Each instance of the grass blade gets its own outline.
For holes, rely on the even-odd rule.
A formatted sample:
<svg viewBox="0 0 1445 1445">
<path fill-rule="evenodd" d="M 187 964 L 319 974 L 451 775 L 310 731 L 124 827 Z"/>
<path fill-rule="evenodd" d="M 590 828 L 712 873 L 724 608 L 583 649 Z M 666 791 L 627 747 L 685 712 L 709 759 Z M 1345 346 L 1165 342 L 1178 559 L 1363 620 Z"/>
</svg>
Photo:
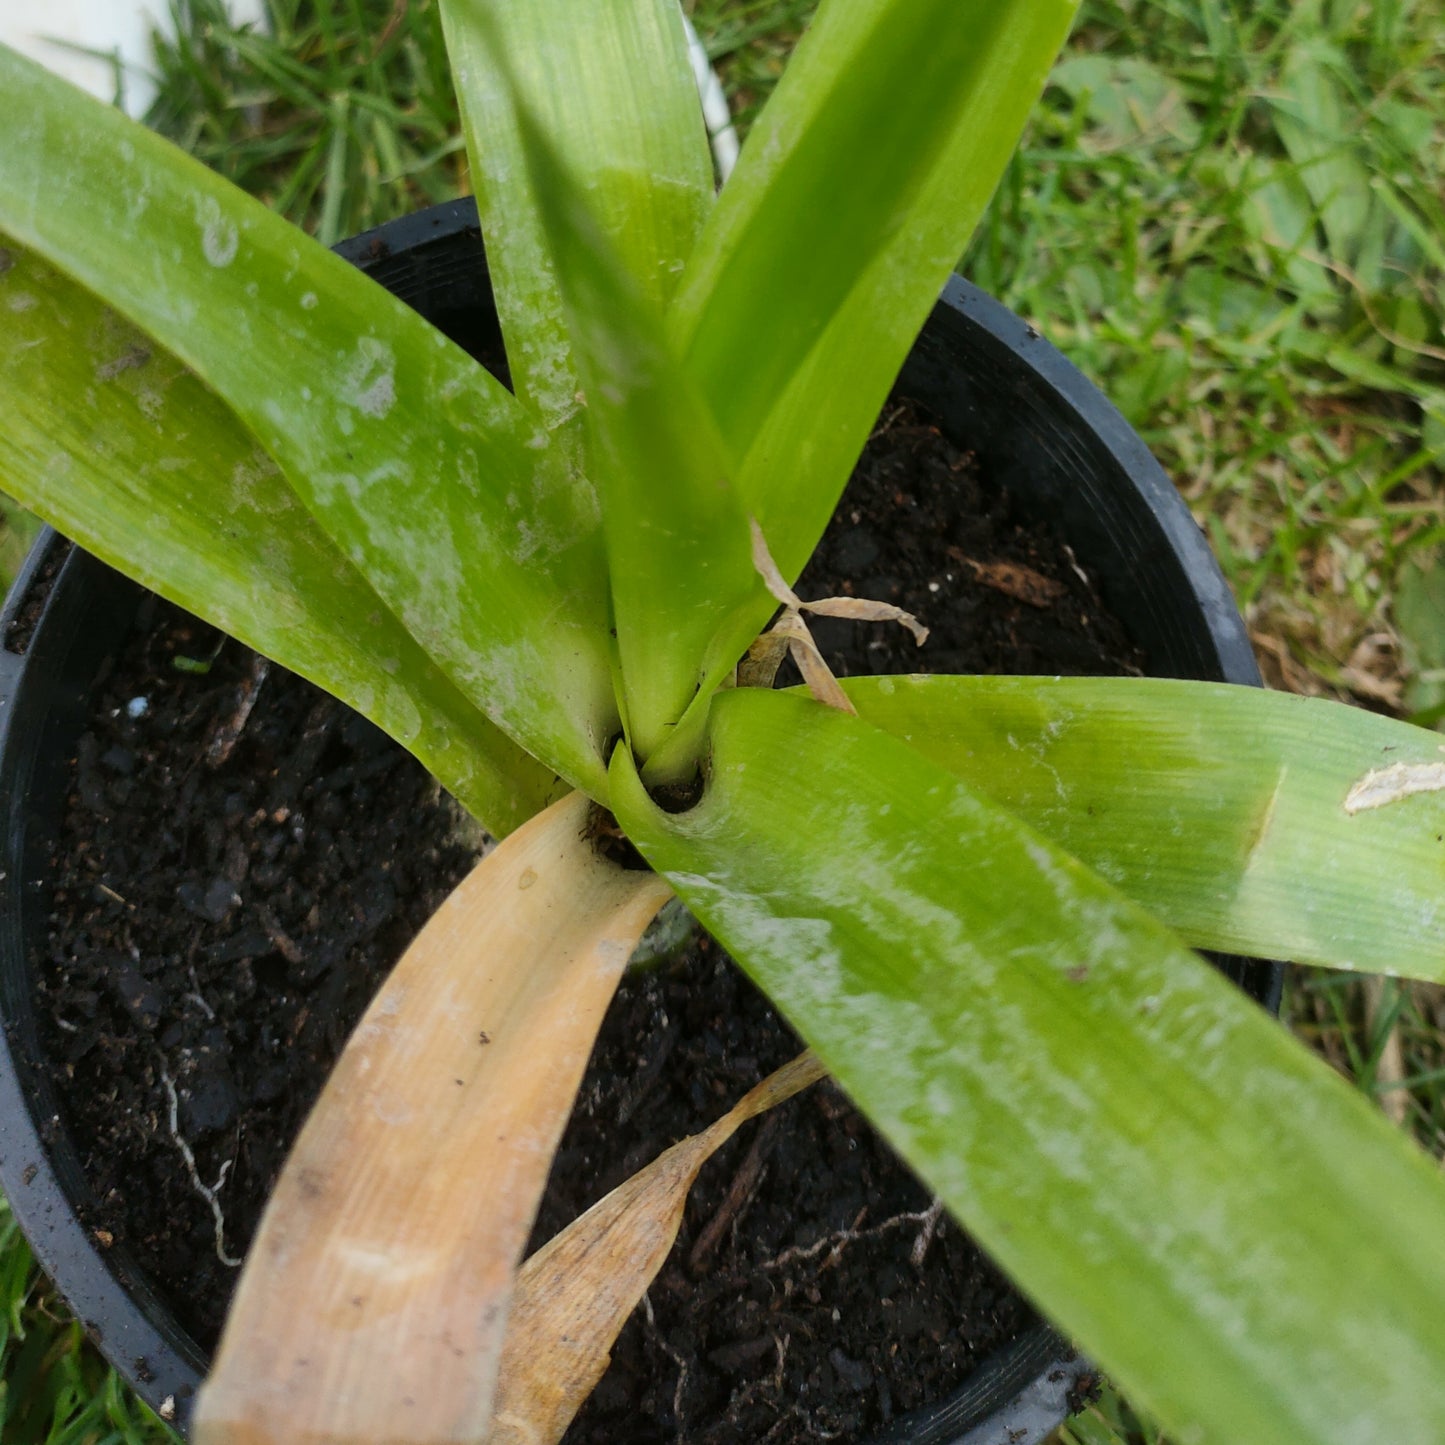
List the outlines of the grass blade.
<svg viewBox="0 0 1445 1445">
<path fill-rule="evenodd" d="M 1445 982 L 1440 834 L 1445 831 L 1445 758 L 1438 735 L 1364 710 L 1260 689 L 1156 679 L 968 677 L 850 678 L 844 687 L 862 715 L 1024 820 L 1094 869 L 1197 946 Z M 1358 787 L 1373 772 L 1388 795 L 1391 778 L 1399 784 L 1397 801 L 1374 807 Z M 1411 779 L 1427 786 L 1434 777 L 1437 790 L 1404 793 Z"/>
<path fill-rule="evenodd" d="M 225 401 L 278 464 L 304 505 L 461 690 L 531 752 L 583 787 L 602 788 L 597 739 L 610 735 L 615 715 L 605 647 L 606 595 L 594 502 L 585 489 L 557 487 L 558 470 L 538 463 L 533 424 L 505 389 L 422 319 L 331 253 L 147 131 L 0 47 L 0 229 L 82 284 L 182 361 Z"/>
<path fill-rule="evenodd" d="M 1156 922 L 1089 871 L 897 739 L 799 696 L 737 688 L 714 702 L 711 786 L 692 811 L 668 815 L 650 801 L 622 749 L 612 758 L 612 803 L 628 834 L 797 1027 L 849 1094 L 1021 1286 L 1181 1437 L 1210 1445 L 1389 1445 L 1444 1437 L 1445 1179 L 1363 1099 Z"/>
<path fill-rule="evenodd" d="M 124 566 L 136 579 L 338 695 L 415 753 L 494 833 L 505 833 L 544 806 L 557 783 L 456 690 L 295 498 L 274 464 L 225 406 L 180 365 L 79 286 L 13 244 L 0 252 L 0 487 L 108 562 Z"/>
<path fill-rule="evenodd" d="M 1294 167 L 1315 204 L 1331 258 L 1350 267 L 1358 263 L 1367 219 L 1374 203 L 1369 169 L 1359 154 L 1354 130 L 1358 127 L 1358 109 L 1345 93 L 1340 77 L 1349 73 L 1349 65 L 1337 47 L 1321 37 L 1306 37 L 1291 45 L 1281 70 L 1278 93 L 1270 97 L 1276 129 Z M 1369 284 L 1374 285 L 1378 278 L 1371 274 Z"/>
<path fill-rule="evenodd" d="M 827 0 L 750 137 L 688 267 L 672 311 L 673 332 L 739 466 L 737 484 L 748 508 L 761 522 L 778 563 L 791 580 L 810 554 L 893 380 L 998 182 L 1075 11 L 1072 0 Z"/>
</svg>

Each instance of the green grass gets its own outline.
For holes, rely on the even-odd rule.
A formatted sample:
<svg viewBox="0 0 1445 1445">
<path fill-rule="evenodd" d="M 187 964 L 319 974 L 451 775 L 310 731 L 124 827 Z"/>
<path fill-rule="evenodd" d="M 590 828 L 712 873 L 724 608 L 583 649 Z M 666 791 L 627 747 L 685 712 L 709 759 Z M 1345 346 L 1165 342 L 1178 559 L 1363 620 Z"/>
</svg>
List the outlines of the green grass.
<svg viewBox="0 0 1445 1445">
<path fill-rule="evenodd" d="M 162 1445 L 177 1438 L 141 1404 L 105 1365 L 37 1268 L 7 1206 L 0 1199 L 0 1438 L 8 1445 Z"/>
<path fill-rule="evenodd" d="M 172 0 L 179 41 L 158 47 L 160 90 L 146 121 L 178 144 L 328 244 L 425 205 L 453 198 L 465 189 L 466 165 L 437 9 L 432 0 L 395 3 L 390 0 L 270 0 L 271 34 L 228 26 L 221 0 Z"/>
<path fill-rule="evenodd" d="M 1109 394 L 1156 450 L 1205 526 L 1245 611 L 1271 682 L 1436 721 L 1445 718 L 1445 583 L 1434 565 L 1445 540 L 1445 164 L 1445 11 L 1436 0 L 1086 0 L 1079 28 L 963 269 L 1034 323 Z M 214 0 L 184 0 L 180 43 L 160 55 L 161 89 L 150 123 L 328 242 L 467 188 L 434 0 L 272 0 L 273 36 L 231 31 Z M 0 1227 L 0 1437 L 5 1443 L 163 1439 L 104 1372 L 38 1277 L 6 1216 Z M 1293 979 L 1285 1011 L 1293 1027 L 1436 1152 L 1445 1156 L 1445 991 L 1303 974 Z M 687 7 L 723 76 L 743 129 L 770 91 L 816 0 L 689 0 Z M 1166 1445 L 1109 1392 L 1059 1436 L 1060 1445 Z M 27 519 L 0 515 L 0 568 L 13 568 Z"/>
<path fill-rule="evenodd" d="M 1429 62 L 1445 35 L 1438 6 L 1281 4 L 1225 7 L 1172 0 L 1144 7 L 1093 0 L 1028 143 L 968 259 L 972 275 L 1033 321 L 1103 386 L 1175 475 L 1209 534 L 1253 626 L 1282 649 L 1265 658 L 1276 681 L 1397 706 L 1401 700 L 1399 659 L 1356 650 L 1364 637 L 1391 630 L 1393 589 L 1407 559 L 1433 551 L 1443 535 L 1439 461 L 1445 453 L 1445 249 L 1445 194 L 1441 182 L 1445 77 Z"/>
</svg>

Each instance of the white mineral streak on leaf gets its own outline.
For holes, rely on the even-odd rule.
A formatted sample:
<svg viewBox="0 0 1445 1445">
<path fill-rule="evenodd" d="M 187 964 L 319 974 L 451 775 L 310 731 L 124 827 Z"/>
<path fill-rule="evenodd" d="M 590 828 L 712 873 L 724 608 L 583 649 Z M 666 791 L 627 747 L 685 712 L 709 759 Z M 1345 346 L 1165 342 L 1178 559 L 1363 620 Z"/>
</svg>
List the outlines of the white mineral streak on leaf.
<svg viewBox="0 0 1445 1445">
<path fill-rule="evenodd" d="M 382 1124 L 394 1127 L 406 1126 L 412 1120 L 413 1110 L 400 1094 L 393 1093 L 377 1098 L 373 1104 L 373 1116 Z"/>
<path fill-rule="evenodd" d="M 367 495 L 375 489 L 382 497 L 393 496 L 410 482 L 411 472 L 403 461 L 393 458 L 383 461 L 361 476 L 348 478 L 355 485 L 350 492 L 351 499 L 360 507 Z M 361 514 L 367 526 L 370 546 L 380 553 L 385 554 L 395 530 L 381 514 L 383 507 L 365 509 Z"/>
<path fill-rule="evenodd" d="M 408 1249 L 397 1250 L 393 1242 L 368 1243 L 359 1240 L 339 1238 L 332 1247 L 356 1275 L 369 1277 L 378 1287 L 397 1287 L 408 1281 L 433 1276 L 448 1266 L 448 1260 L 442 1250 L 428 1250 L 413 1240 L 408 1240 Z"/>
<path fill-rule="evenodd" d="M 424 720 L 407 686 L 389 688 L 386 726 L 389 734 L 404 747 L 408 747 L 421 736 L 424 728 Z M 369 685 L 353 684 L 354 705 L 364 710 L 375 711 L 375 690 Z"/>
<path fill-rule="evenodd" d="M 367 415 L 378 418 L 383 417 L 389 412 L 395 400 L 395 386 L 393 373 L 387 372 L 379 377 L 360 395 L 358 403 L 361 410 Z"/>
<path fill-rule="evenodd" d="M 715 877 L 701 874 L 677 873 L 670 876 L 679 891 L 691 893 L 704 900 L 700 907 L 727 919 L 732 938 L 739 951 L 754 952 L 764 956 L 793 958 L 799 968 L 820 980 L 824 995 L 835 993 L 841 984 L 840 960 L 832 938 L 832 925 L 825 920 L 775 913 L 766 900 L 745 886 L 735 888 Z"/>
<path fill-rule="evenodd" d="M 456 486 L 477 502 L 485 506 L 482 482 L 481 467 L 475 448 L 470 446 L 457 446 L 451 453 Z"/>
<path fill-rule="evenodd" d="M 235 258 L 239 245 L 239 235 L 234 222 L 221 214 L 219 204 L 214 197 L 207 197 L 197 203 L 197 223 L 202 227 L 202 251 L 209 264 L 218 268 L 226 268 Z"/>
<path fill-rule="evenodd" d="M 527 564 L 543 547 L 542 534 L 527 521 L 518 520 L 515 525 L 515 543 L 509 550 L 510 557 L 520 564 Z"/>
<path fill-rule="evenodd" d="M 1445 762 L 1397 763 L 1383 769 L 1372 769 L 1352 786 L 1344 800 L 1344 809 L 1349 815 L 1390 805 L 1414 794 L 1445 791 Z"/>
<path fill-rule="evenodd" d="M 315 292 L 311 291 L 307 291 L 300 297 L 300 304 L 303 310 L 313 310 L 318 304 L 318 298 Z"/>
<path fill-rule="evenodd" d="M 1054 792 L 1059 804 L 1066 807 L 1070 800 L 1070 791 L 1060 771 L 1050 760 L 1050 746 L 1056 740 L 1054 735 L 1041 733 L 1025 745 L 1021 745 L 1011 734 L 1008 739 L 1011 746 L 1022 752 L 1052 779 Z"/>
<path fill-rule="evenodd" d="M 396 399 L 394 353 L 388 343 L 378 337 L 364 336 L 358 339 L 356 353 L 344 382 L 342 399 L 369 417 L 380 419 L 387 415 Z"/>
</svg>

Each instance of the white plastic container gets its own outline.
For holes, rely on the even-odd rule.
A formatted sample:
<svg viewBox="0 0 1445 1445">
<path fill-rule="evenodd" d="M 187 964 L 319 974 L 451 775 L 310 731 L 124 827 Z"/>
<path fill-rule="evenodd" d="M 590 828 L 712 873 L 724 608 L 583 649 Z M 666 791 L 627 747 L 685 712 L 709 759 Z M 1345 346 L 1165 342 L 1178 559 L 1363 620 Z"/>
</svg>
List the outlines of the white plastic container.
<svg viewBox="0 0 1445 1445">
<path fill-rule="evenodd" d="M 25 54 L 105 101 L 120 100 L 128 114 L 140 118 L 154 98 L 156 87 L 151 71 L 153 58 L 151 39 L 154 30 L 172 33 L 168 0 L 42 0 L 0 0 L 0 41 Z M 229 12 L 237 22 L 265 23 L 264 0 L 229 0 Z"/>
</svg>

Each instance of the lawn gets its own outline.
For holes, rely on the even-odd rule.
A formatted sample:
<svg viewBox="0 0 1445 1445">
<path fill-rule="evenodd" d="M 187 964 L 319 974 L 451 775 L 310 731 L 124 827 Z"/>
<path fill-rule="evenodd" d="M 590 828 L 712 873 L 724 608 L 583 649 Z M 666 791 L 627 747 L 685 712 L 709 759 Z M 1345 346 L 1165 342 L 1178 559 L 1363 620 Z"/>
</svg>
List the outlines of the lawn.
<svg viewBox="0 0 1445 1445">
<path fill-rule="evenodd" d="M 1331 695 L 1433 726 L 1445 719 L 1445 574 L 1432 568 L 1445 538 L 1445 84 L 1445 6 L 1413 0 L 1153 0 L 1085 0 L 1080 22 L 1021 150 L 960 268 L 1032 322 L 1105 390 L 1150 443 L 1206 529 L 1246 615 L 1265 676 L 1274 687 Z M 433 0 L 273 0 L 271 36 L 232 32 L 214 0 L 181 0 L 182 41 L 161 55 L 161 91 L 149 122 L 328 242 L 465 189 L 467 180 Z M 0 1439 L 10 1442 L 139 1442 L 171 1438 L 103 1369 L 42 1279 L 6 1214 L 0 1232 Z M 1297 971 L 1286 998 L 1289 1023 L 1437 1155 L 1445 1155 L 1445 991 Z M 815 0 L 693 0 L 687 7 L 718 68 L 742 128 L 772 85 Z M 1110 1394 L 1060 1434 L 1061 1445 L 1158 1445 L 1162 1438 Z M 31 525 L 10 509 L 0 530 L 0 568 L 12 572 Z"/>
</svg>

